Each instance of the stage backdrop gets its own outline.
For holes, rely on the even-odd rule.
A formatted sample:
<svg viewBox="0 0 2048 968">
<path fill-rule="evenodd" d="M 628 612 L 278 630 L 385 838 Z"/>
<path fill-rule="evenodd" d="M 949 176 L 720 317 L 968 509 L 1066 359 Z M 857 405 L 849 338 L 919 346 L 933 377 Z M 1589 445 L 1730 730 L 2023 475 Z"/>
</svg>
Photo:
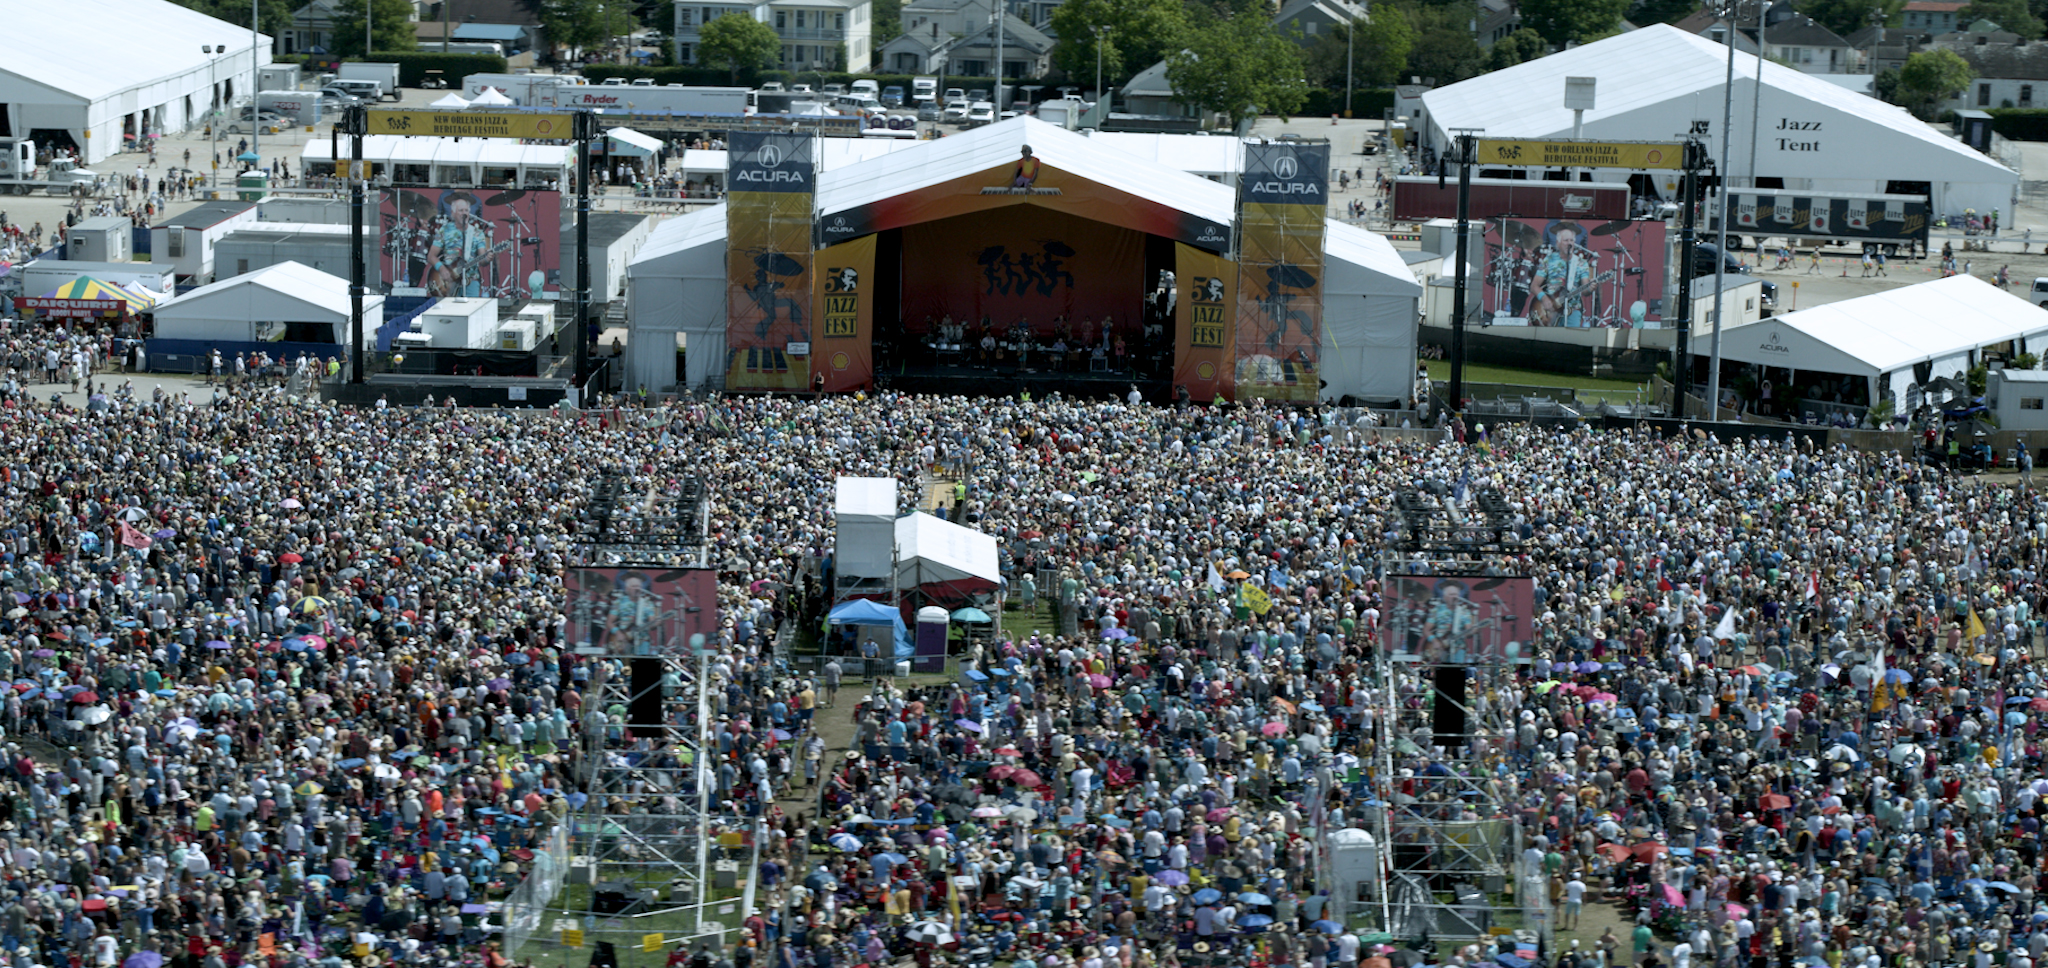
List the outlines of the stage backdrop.
<svg viewBox="0 0 2048 968">
<path fill-rule="evenodd" d="M 837 392 L 864 388 L 872 379 L 873 297 L 874 271 L 877 237 L 871 235 L 820 250 L 815 258 L 820 278 L 810 358 L 811 371 L 825 373 L 825 391 Z"/>
<path fill-rule="evenodd" d="M 1493 324 L 1575 327 L 1660 326 L 1665 313 L 1662 289 L 1666 262 L 1666 225 L 1660 221 L 1496 218 L 1485 221 L 1485 272 L 1480 311 Z"/>
<path fill-rule="evenodd" d="M 393 286 L 426 288 L 433 296 L 497 297 L 525 300 L 542 293 L 561 295 L 561 193 L 521 190 L 391 189 L 384 191 L 380 206 L 382 289 L 387 295 Z"/>
<path fill-rule="evenodd" d="M 1221 397 L 1233 397 L 1234 374 L 1229 364 L 1234 351 L 1235 288 L 1238 280 L 1235 265 L 1221 255 L 1176 242 L 1176 283 L 1175 304 L 1176 342 L 1174 383 L 1187 388 L 1193 401 L 1207 403 Z"/>
<path fill-rule="evenodd" d="M 1108 314 L 1127 328 L 1141 312 L 1143 292 L 1144 234 L 1140 231 L 1033 206 L 1017 206 L 999 216 L 972 215 L 910 225 L 902 229 L 903 259 L 902 316 L 913 332 L 921 332 L 927 317 L 977 320 L 986 315 L 1005 330 L 1020 317 L 1027 319 L 1041 338 L 1049 338 L 1055 315 L 1066 314 L 1077 327 L 1085 319 L 1098 323 Z"/>
<path fill-rule="evenodd" d="M 1312 401 L 1319 397 L 1320 323 L 1324 267 L 1323 236 L 1327 212 L 1328 144 L 1247 144 L 1239 197 L 1239 265 L 1235 343 L 1235 382 L 1237 396 Z"/>
<path fill-rule="evenodd" d="M 728 150 L 727 245 L 727 291 L 728 303 L 726 388 L 738 390 L 809 390 L 811 357 L 789 355 L 790 343 L 806 344 L 812 338 L 812 235 L 815 164 L 812 136 L 782 133 L 732 132 Z"/>
</svg>

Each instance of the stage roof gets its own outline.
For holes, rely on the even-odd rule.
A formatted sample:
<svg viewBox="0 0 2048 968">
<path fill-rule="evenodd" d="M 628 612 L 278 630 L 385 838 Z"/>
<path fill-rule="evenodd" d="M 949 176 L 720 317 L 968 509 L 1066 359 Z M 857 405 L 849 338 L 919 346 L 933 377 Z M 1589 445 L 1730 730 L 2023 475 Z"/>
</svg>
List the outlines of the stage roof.
<svg viewBox="0 0 2048 968">
<path fill-rule="evenodd" d="M 1963 357 L 1975 349 L 2020 338 L 2032 342 L 2048 333 L 2048 311 L 1972 276 L 1960 275 L 1831 303 L 1723 331 L 1723 359 L 1771 366 L 1871 376 L 1900 371 L 1916 364 Z"/>
<path fill-rule="evenodd" d="M 1022 147 L 1028 145 L 1044 164 L 1108 187 L 1225 226 L 1235 221 L 1236 190 L 1199 176 L 1137 158 L 1129 152 L 1030 117 L 1018 117 L 937 140 L 908 143 L 913 146 L 820 174 L 817 208 L 821 219 L 1017 162 Z"/>
</svg>

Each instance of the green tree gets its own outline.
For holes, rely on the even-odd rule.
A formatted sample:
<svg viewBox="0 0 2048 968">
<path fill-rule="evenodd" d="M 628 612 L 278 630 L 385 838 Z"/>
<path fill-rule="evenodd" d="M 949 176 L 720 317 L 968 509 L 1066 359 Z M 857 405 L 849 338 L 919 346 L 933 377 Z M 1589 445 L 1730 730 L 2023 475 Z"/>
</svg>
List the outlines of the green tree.
<svg viewBox="0 0 2048 968">
<path fill-rule="evenodd" d="M 2029 8 L 2027 0 L 1974 0 L 1959 13 L 1959 22 L 1969 23 L 1979 19 L 1989 19 L 2004 29 L 2029 39 L 2036 39 L 2042 36 L 2043 24 Z"/>
<path fill-rule="evenodd" d="M 1299 47 L 1275 31 L 1264 15 L 1246 14 L 1224 17 L 1198 12 L 1195 24 L 1182 33 L 1181 48 L 1167 55 L 1167 79 L 1179 96 L 1189 103 L 1222 114 L 1234 128 L 1263 111 L 1284 116 L 1290 115 L 1306 101 L 1307 89 Z"/>
<path fill-rule="evenodd" d="M 1352 25 L 1340 22 L 1323 31 L 1302 50 L 1306 77 L 1312 86 L 1332 91 L 1342 91 L 1346 82 L 1348 58 L 1354 89 L 1386 87 L 1398 82 L 1403 74 L 1413 42 L 1413 31 L 1406 17 L 1393 7 L 1386 7 L 1378 15 L 1357 20 L 1355 43 L 1348 46 Z"/>
<path fill-rule="evenodd" d="M 539 18 L 546 35 L 557 48 L 564 51 L 572 49 L 579 52 L 601 45 L 607 34 L 607 11 L 599 0 L 544 0 L 540 7 Z"/>
<path fill-rule="evenodd" d="M 1470 78 L 1483 71 L 1485 55 L 1471 35 L 1468 25 L 1476 16 L 1474 5 L 1466 2 L 1438 3 L 1409 3 L 1400 9 L 1409 19 L 1414 39 L 1409 53 L 1406 74 L 1430 79 L 1440 86 Z"/>
<path fill-rule="evenodd" d="M 1535 31 L 1525 27 L 1496 42 L 1487 54 L 1487 70 L 1497 70 L 1540 58 L 1550 52 L 1550 45 Z"/>
<path fill-rule="evenodd" d="M 871 33 L 870 50 L 877 49 L 902 34 L 902 0 L 874 0 L 871 4 Z"/>
<path fill-rule="evenodd" d="M 403 51 L 416 49 L 416 35 L 413 22 L 415 7 L 407 0 L 372 0 L 368 9 L 372 17 L 372 51 Z M 363 48 L 365 0 L 337 0 L 334 9 L 332 42 L 329 46 L 330 55 L 341 58 L 362 57 L 367 53 Z"/>
<path fill-rule="evenodd" d="M 1879 73 L 1873 80 L 1874 91 L 1878 98 L 1888 103 L 1898 104 L 1901 73 L 1900 68 L 1890 67 Z"/>
<path fill-rule="evenodd" d="M 1519 7 L 1524 27 L 1533 30 L 1552 45 L 1560 47 L 1570 44 L 1588 42 L 1614 33 L 1628 8 L 1628 0 L 1522 0 Z"/>
<path fill-rule="evenodd" d="M 1907 60 L 1899 75 L 1897 96 L 1903 105 L 1913 109 L 1924 109 L 1935 102 L 1952 96 L 1967 87 L 1974 77 L 1974 73 L 1966 61 L 1952 50 L 1939 48 L 1914 53 Z"/>
<path fill-rule="evenodd" d="M 1659 23 L 1675 23 L 1700 9 L 1700 0 L 1633 0 L 1627 15 L 1630 22 L 1643 26 Z"/>
<path fill-rule="evenodd" d="M 1066 0 L 1053 10 L 1050 20 L 1051 33 L 1058 38 L 1051 55 L 1053 64 L 1071 78 L 1092 81 L 1096 71 L 1097 43 L 1096 28 L 1107 27 L 1101 38 L 1102 73 L 1105 85 L 1120 84 L 1164 58 L 1188 23 L 1181 0 Z"/>
<path fill-rule="evenodd" d="M 1844 37 L 1880 22 L 1887 26 L 1898 26 L 1905 0 L 1807 0 L 1798 8 L 1817 22 Z"/>
<path fill-rule="evenodd" d="M 741 72 L 765 69 L 778 63 L 781 47 L 780 38 L 770 26 L 754 19 L 749 13 L 732 12 L 718 18 L 700 28 L 697 55 L 700 63 L 714 67 L 723 66 L 729 68 L 736 83 Z"/>
</svg>

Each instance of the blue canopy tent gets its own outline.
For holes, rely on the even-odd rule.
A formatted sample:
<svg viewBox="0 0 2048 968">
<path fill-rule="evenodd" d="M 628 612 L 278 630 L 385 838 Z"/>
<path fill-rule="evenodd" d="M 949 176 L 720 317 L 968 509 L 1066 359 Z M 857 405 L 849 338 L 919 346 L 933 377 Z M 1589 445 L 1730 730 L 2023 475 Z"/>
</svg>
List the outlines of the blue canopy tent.
<svg viewBox="0 0 2048 968">
<path fill-rule="evenodd" d="M 828 625 L 845 625 L 887 627 L 893 630 L 891 638 L 894 643 L 893 658 L 899 659 L 910 658 L 914 653 L 914 645 L 901 614 L 896 609 L 869 599 L 851 599 L 834 607 L 828 615 Z"/>
</svg>

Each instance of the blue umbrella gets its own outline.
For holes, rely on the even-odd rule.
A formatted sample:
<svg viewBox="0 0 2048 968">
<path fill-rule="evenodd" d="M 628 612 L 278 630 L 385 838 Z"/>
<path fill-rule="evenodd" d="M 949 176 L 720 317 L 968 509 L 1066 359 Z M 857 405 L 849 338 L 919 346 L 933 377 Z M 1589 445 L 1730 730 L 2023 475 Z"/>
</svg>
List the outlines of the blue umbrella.
<svg viewBox="0 0 2048 968">
<path fill-rule="evenodd" d="M 2032 702 L 2032 697 L 2028 696 L 2015 696 L 2007 699 L 2005 704 L 2009 706 L 2025 704 Z"/>
<path fill-rule="evenodd" d="M 1238 895 L 1238 899 L 1244 903 L 1256 905 L 1268 905 L 1272 903 L 1271 898 L 1263 893 L 1253 892 L 1245 892 Z"/>
<path fill-rule="evenodd" d="M 1269 916 L 1261 914 L 1247 914 L 1237 919 L 1237 925 L 1246 928 L 1261 928 L 1273 923 L 1273 919 Z"/>
<path fill-rule="evenodd" d="M 1310 927 L 1327 934 L 1341 934 L 1345 926 L 1330 920 L 1324 919 L 1312 922 Z"/>
<path fill-rule="evenodd" d="M 236 157 L 238 161 L 251 162 L 257 162 L 261 160 L 261 156 L 252 151 L 246 151 Z"/>
<path fill-rule="evenodd" d="M 850 851 L 859 849 L 862 841 L 850 834 L 842 832 L 831 836 L 827 841 L 830 845 L 841 850 Z"/>
<path fill-rule="evenodd" d="M 1205 888 L 1196 892 L 1192 897 L 1192 901 L 1197 905 L 1206 905 L 1213 904 L 1222 899 L 1221 892 L 1213 888 Z"/>
<path fill-rule="evenodd" d="M 903 854 L 891 851 L 875 855 L 879 858 L 887 860 L 892 865 L 899 865 L 907 863 L 907 858 Z"/>
<path fill-rule="evenodd" d="M 165 963 L 162 955 L 153 951 L 142 951 L 131 955 L 123 962 L 123 968 L 160 968 Z"/>
<path fill-rule="evenodd" d="M 2019 893 L 2020 889 L 2015 885 L 2009 882 L 2001 881 L 1989 882 L 1987 886 L 1992 889 L 2007 893 Z"/>
<path fill-rule="evenodd" d="M 304 640 L 295 638 L 285 640 L 284 645 L 287 650 L 291 652 L 302 652 L 307 651 L 308 645 Z"/>
<path fill-rule="evenodd" d="M 363 765 L 366 761 L 362 758 L 348 758 L 340 761 L 336 764 L 338 768 L 347 769 L 351 769 Z"/>
<path fill-rule="evenodd" d="M 176 695 L 175 691 L 170 689 L 159 689 L 154 694 L 161 698 L 174 698 Z"/>
<path fill-rule="evenodd" d="M 1298 708 L 1304 711 L 1313 712 L 1323 712 L 1324 708 L 1320 703 L 1310 700 L 1299 703 Z"/>
</svg>

